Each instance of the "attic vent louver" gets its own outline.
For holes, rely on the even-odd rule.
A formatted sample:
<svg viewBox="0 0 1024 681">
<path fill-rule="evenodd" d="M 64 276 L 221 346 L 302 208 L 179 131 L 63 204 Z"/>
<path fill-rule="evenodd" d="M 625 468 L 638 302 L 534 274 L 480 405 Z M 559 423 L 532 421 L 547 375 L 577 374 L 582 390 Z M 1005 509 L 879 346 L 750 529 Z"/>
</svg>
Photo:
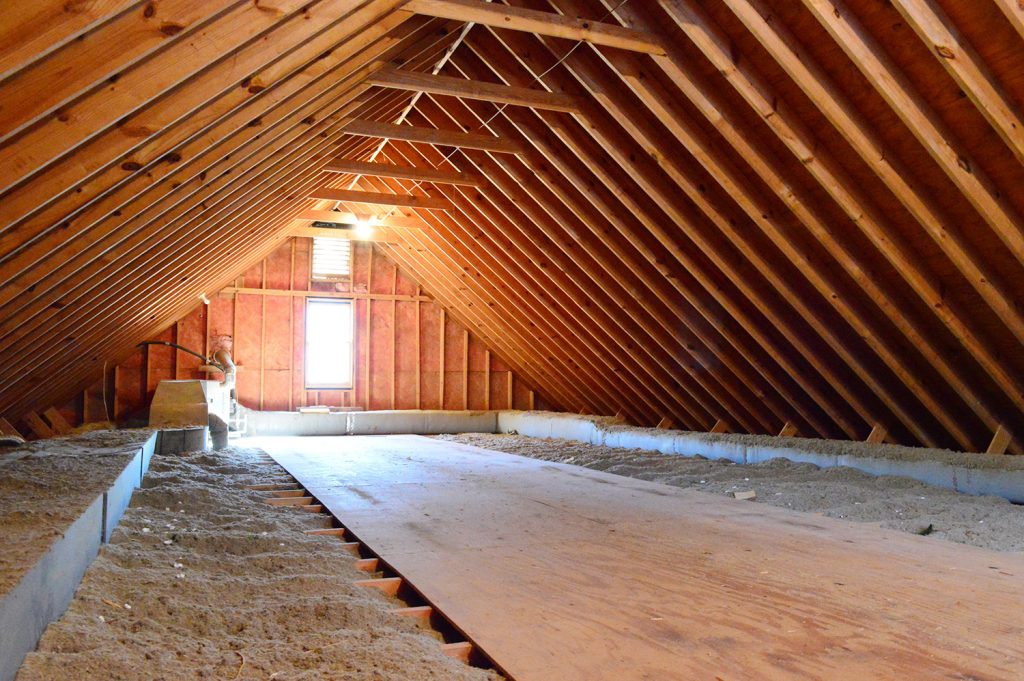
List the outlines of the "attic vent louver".
<svg viewBox="0 0 1024 681">
<path fill-rule="evenodd" d="M 347 279 L 350 275 L 351 253 L 350 241 L 346 239 L 323 238 L 313 237 L 313 252 L 312 279 L 316 281 L 336 281 L 340 279 Z"/>
</svg>

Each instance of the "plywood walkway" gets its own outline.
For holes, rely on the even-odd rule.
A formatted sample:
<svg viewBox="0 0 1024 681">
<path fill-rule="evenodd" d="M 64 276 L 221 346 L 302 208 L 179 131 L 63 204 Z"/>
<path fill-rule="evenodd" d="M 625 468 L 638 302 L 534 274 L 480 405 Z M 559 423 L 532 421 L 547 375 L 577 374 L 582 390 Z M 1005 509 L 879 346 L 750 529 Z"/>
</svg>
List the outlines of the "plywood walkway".
<svg viewBox="0 0 1024 681">
<path fill-rule="evenodd" d="M 248 441 L 264 448 L 339 518 L 474 639 L 518 681 L 813 679 L 1013 679 L 1024 679 L 1024 558 L 812 515 L 415 436 L 276 438 Z"/>
</svg>

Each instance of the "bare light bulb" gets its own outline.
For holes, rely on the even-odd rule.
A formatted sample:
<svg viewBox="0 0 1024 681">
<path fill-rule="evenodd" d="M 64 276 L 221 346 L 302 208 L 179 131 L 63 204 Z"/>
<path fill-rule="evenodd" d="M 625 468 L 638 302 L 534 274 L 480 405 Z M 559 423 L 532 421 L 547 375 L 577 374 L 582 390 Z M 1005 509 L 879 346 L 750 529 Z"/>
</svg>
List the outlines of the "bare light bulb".
<svg viewBox="0 0 1024 681">
<path fill-rule="evenodd" d="M 374 232 L 373 226 L 376 220 L 372 219 L 360 219 L 356 221 L 354 231 L 357 238 L 366 239 L 372 236 Z"/>
</svg>

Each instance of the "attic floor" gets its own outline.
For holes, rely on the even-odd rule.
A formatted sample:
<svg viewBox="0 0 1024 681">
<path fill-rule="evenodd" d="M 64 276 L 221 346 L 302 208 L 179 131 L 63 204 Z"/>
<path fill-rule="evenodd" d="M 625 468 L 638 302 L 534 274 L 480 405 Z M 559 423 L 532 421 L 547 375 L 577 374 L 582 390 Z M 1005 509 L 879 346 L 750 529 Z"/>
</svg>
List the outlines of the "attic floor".
<svg viewBox="0 0 1024 681">
<path fill-rule="evenodd" d="M 263 448 L 355 534 L 420 591 L 516 680 L 748 678 L 780 679 L 949 678 L 1020 679 L 1024 674 L 1024 624 L 1018 606 L 1024 599 L 1024 557 L 942 542 L 871 526 L 738 501 L 591 470 L 415 436 L 252 439 L 245 444 Z"/>
</svg>

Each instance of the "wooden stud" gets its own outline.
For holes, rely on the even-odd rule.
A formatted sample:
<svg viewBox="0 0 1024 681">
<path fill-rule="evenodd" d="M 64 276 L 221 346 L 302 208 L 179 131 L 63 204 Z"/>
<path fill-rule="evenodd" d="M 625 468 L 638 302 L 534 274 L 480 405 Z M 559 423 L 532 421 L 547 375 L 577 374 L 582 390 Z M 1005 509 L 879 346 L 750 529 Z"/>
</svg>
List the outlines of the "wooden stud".
<svg viewBox="0 0 1024 681">
<path fill-rule="evenodd" d="M 390 356 L 391 360 L 390 369 L 390 410 L 396 409 L 397 391 L 397 365 L 398 361 L 397 338 L 397 300 L 392 300 L 391 313 Z M 397 296 L 398 268 L 394 263 L 392 267 L 393 274 L 391 292 L 393 296 Z"/>
<path fill-rule="evenodd" d="M 415 301 L 415 344 L 414 348 L 415 356 L 415 409 L 422 409 L 422 369 L 421 346 L 422 345 L 421 312 L 422 305 L 419 301 Z M 417 285 L 417 298 L 421 296 L 421 287 Z"/>
<path fill-rule="evenodd" d="M 260 300 L 261 309 L 260 318 L 260 357 L 259 380 L 259 409 L 264 411 L 265 403 L 265 390 L 266 338 L 266 297 L 261 295 Z M 260 290 L 266 290 L 267 266 L 267 261 L 265 257 L 261 263 L 261 275 Z"/>
<path fill-rule="evenodd" d="M 446 311 L 444 307 L 440 307 L 439 313 L 440 323 L 439 358 L 439 409 L 445 409 L 445 373 L 446 369 L 445 362 L 446 324 Z"/>
<path fill-rule="evenodd" d="M 379 558 L 366 558 L 364 559 L 357 559 L 354 563 L 354 567 L 358 570 L 371 573 L 377 571 L 379 562 Z"/>
<path fill-rule="evenodd" d="M 288 411 L 294 410 L 294 394 L 295 390 L 294 371 L 294 366 L 295 316 L 294 312 L 295 304 L 294 299 L 290 299 L 288 306 L 289 331 L 288 332 L 289 339 L 288 352 Z M 296 238 L 290 238 L 290 253 L 289 276 L 288 291 L 294 290 L 294 275 L 296 251 Z"/>
<path fill-rule="evenodd" d="M 721 419 L 718 419 L 710 431 L 712 433 L 720 433 L 722 434 L 730 432 L 730 430 L 727 422 Z"/>
<path fill-rule="evenodd" d="M 484 355 L 485 359 L 484 384 L 484 410 L 490 410 L 491 370 L 491 357 L 489 349 L 485 349 Z"/>
<path fill-rule="evenodd" d="M 667 416 L 663 416 L 658 422 L 656 426 L 657 429 L 672 429 L 674 425 L 672 419 Z"/>
<path fill-rule="evenodd" d="M 469 350 L 470 336 L 467 328 L 463 334 L 463 347 L 462 370 L 462 405 L 463 410 L 469 410 Z"/>
</svg>

